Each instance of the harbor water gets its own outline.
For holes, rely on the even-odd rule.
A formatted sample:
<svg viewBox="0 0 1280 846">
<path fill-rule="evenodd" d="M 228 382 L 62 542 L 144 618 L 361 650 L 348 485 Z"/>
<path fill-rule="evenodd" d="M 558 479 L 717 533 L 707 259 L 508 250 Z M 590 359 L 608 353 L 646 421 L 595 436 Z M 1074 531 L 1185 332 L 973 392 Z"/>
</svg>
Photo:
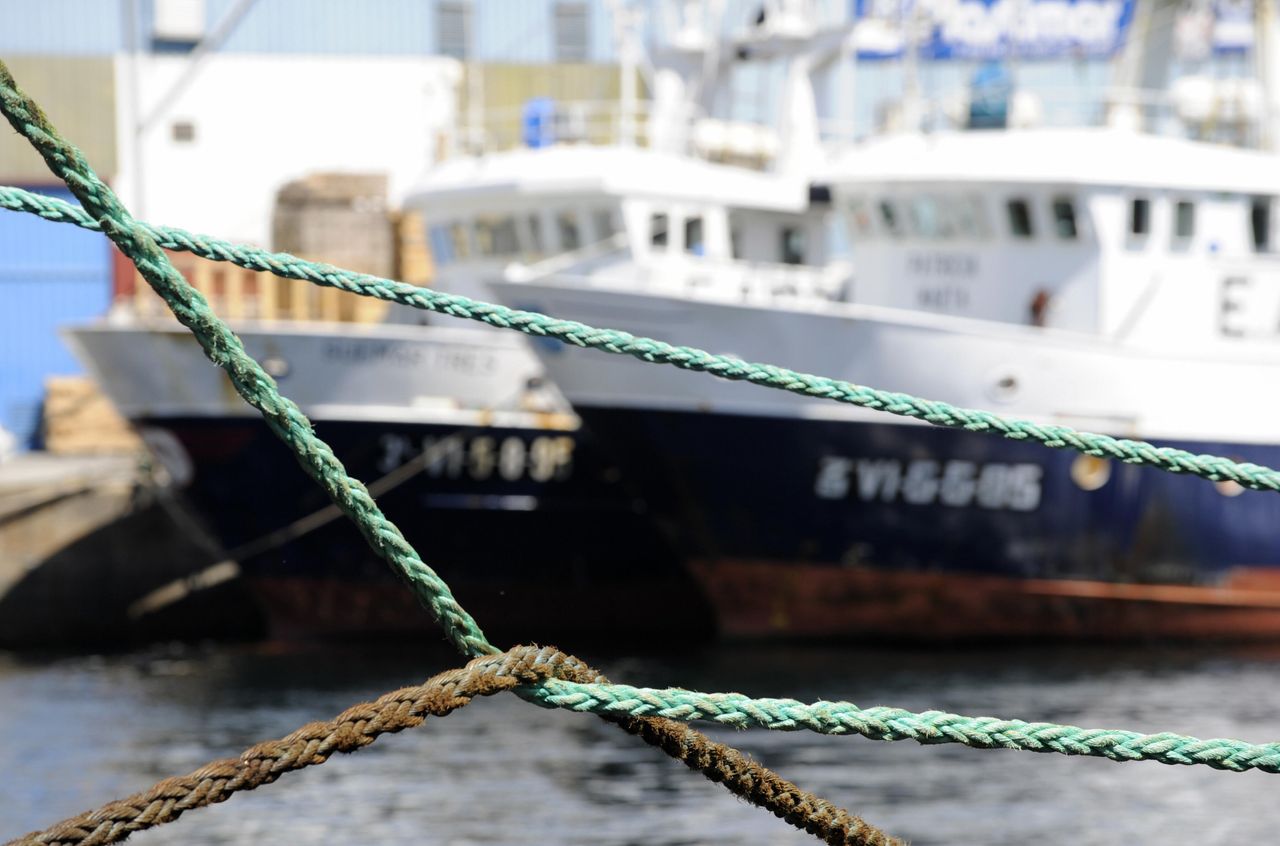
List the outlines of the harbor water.
<svg viewBox="0 0 1280 846">
<path fill-rule="evenodd" d="M 339 758 L 216 806 L 191 812 L 172 825 L 134 836 L 137 844 L 364 843 L 516 844 L 800 844 L 812 840 L 593 716 L 540 710 L 503 694 Z M 21 834 L 240 750 L 459 663 L 443 649 L 378 645 L 259 645 L 165 647 L 108 656 L 0 655 L 0 839 Z M 956 651 L 734 645 L 663 654 L 582 654 L 617 681 L 812 699 L 821 698 L 1116 728 L 1269 741 L 1280 736 L 1274 693 L 1280 650 L 1055 647 Z M 716 738 L 735 744 L 794 781 L 916 844 L 1205 844 L 1270 841 L 1280 821 L 1274 776 L 1092 759 L 786 733 L 710 731 Z"/>
</svg>

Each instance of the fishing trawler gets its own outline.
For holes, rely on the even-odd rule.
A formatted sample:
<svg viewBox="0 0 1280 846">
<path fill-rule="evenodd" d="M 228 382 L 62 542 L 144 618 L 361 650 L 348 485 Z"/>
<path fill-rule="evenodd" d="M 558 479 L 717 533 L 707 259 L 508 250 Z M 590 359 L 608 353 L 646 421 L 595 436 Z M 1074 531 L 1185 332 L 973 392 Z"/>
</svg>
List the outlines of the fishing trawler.
<svg viewBox="0 0 1280 846">
<path fill-rule="evenodd" d="M 495 284 L 501 300 L 584 322 L 962 406 L 1276 466 L 1280 447 L 1272 427 L 1280 400 L 1270 388 L 1280 370 L 1280 288 L 1275 207 L 1280 191 L 1275 15 L 1258 3 L 1256 58 L 1260 69 L 1249 132 L 1261 150 L 1215 142 L 1226 114 L 1248 114 L 1239 80 L 1174 84 L 1175 108 L 1157 115 L 1157 93 L 1136 91 L 1142 81 L 1166 88 L 1174 4 L 1138 5 L 1115 98 L 1094 128 L 1039 127 L 974 96 L 965 128 L 890 133 L 855 146 L 820 179 L 849 227 L 856 270 L 849 284 L 770 292 L 701 280 L 694 265 L 638 285 L 616 286 L 572 268 Z M 548 372 L 594 434 L 623 458 L 623 473 L 638 484 L 709 598 L 723 633 L 748 637 L 1024 638 L 1273 638 L 1280 635 L 1280 502 L 1274 495 L 961 430 L 585 351 L 537 348 Z"/>
<path fill-rule="evenodd" d="M 366 480 L 382 508 L 475 613 L 524 638 L 562 637 L 585 631 L 605 637 L 686 636 L 710 630 L 706 601 L 610 454 L 585 433 L 520 336 L 392 305 L 381 323 L 341 324 L 240 318 L 231 323 L 249 351 L 311 419 L 353 476 Z M 722 4 L 680 3 L 664 46 L 646 55 L 632 34 L 624 36 L 623 101 L 612 108 L 535 100 L 497 134 L 521 134 L 521 146 L 478 147 L 433 166 L 407 204 L 428 216 L 437 289 L 485 297 L 484 281 L 509 273 L 543 274 L 561 267 L 595 267 L 617 278 L 664 276 L 664 264 L 697 255 L 711 275 L 730 273 L 767 293 L 841 284 L 847 272 L 827 261 L 822 233 L 830 197 L 812 193 L 808 171 L 826 162 L 816 147 L 814 82 L 845 50 L 848 27 L 822 27 L 797 8 L 753 20 L 746 29 L 724 26 Z M 175 322 L 131 318 L 70 329 L 70 341 L 119 409 L 140 428 L 169 477 L 201 514 L 262 600 L 275 634 L 342 635 L 428 630 L 425 617 L 275 438 Z M 766 60 L 786 62 L 791 69 L 783 99 L 791 118 L 775 129 L 715 117 L 714 108 L 743 64 Z M 640 73 L 648 78 L 653 101 L 639 101 L 635 83 Z M 545 615 L 551 602 L 574 614 Z M 725 209 L 733 209 L 733 242 Z"/>
</svg>

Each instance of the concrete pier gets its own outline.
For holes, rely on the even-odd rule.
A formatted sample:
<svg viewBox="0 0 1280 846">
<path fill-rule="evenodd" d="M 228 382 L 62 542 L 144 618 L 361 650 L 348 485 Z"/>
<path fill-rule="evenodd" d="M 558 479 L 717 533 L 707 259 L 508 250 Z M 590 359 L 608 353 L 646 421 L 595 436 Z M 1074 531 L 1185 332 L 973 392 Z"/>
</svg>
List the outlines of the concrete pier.
<svg viewBox="0 0 1280 846">
<path fill-rule="evenodd" d="M 141 455 L 111 456 L 59 456 L 30 452 L 0 463 L 0 647 L 107 646 L 155 639 L 252 636 L 262 629 L 257 611 L 240 581 L 235 563 L 229 562 L 173 492 L 152 482 Z"/>
</svg>

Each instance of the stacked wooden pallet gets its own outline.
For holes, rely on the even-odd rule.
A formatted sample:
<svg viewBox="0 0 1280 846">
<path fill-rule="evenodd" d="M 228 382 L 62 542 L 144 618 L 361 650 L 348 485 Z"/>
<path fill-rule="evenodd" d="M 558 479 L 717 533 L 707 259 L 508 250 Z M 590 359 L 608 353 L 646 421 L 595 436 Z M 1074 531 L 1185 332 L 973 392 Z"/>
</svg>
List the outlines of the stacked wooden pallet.
<svg viewBox="0 0 1280 846">
<path fill-rule="evenodd" d="M 143 450 L 142 441 L 90 378 L 77 376 L 59 376 L 47 378 L 44 408 L 44 441 L 47 452 L 65 455 L 116 454 L 134 453 Z"/>
</svg>

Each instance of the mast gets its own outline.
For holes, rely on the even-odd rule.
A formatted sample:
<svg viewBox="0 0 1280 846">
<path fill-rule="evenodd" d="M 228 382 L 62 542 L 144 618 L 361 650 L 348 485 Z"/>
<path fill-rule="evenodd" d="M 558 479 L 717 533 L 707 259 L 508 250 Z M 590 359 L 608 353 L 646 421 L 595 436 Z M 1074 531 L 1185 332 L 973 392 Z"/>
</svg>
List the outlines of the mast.
<svg viewBox="0 0 1280 846">
<path fill-rule="evenodd" d="M 1253 57 L 1255 74 L 1262 88 L 1263 114 L 1260 127 L 1261 133 L 1260 146 L 1265 150 L 1280 151 L 1280 53 L 1280 18 L 1274 5 L 1275 0 L 1254 0 L 1254 34 Z"/>
<path fill-rule="evenodd" d="M 637 143 L 639 102 L 637 79 L 638 73 L 643 75 L 652 88 L 652 70 L 648 65 L 639 41 L 639 31 L 644 18 L 642 9 L 623 0 L 607 0 L 612 22 L 613 36 L 619 60 L 619 117 L 617 129 L 617 143 L 622 146 L 633 146 Z"/>
<path fill-rule="evenodd" d="M 1143 99 L 1151 92 L 1167 90 L 1170 79 L 1170 68 L 1174 52 L 1175 23 L 1179 7 L 1177 0 L 1135 0 L 1134 18 L 1117 69 L 1114 84 L 1117 91 L 1108 107 L 1107 126 L 1138 131 L 1148 130 L 1150 123 L 1145 112 Z M 1257 0 L 1256 6 L 1266 5 L 1267 0 Z"/>
<path fill-rule="evenodd" d="M 650 127 L 650 141 L 653 149 L 683 153 L 689 141 L 689 128 L 693 120 L 708 111 L 715 81 L 706 77 L 718 75 L 718 55 L 715 49 L 716 32 L 722 19 L 724 0 L 711 0 L 706 4 L 691 0 L 678 0 L 672 16 L 672 5 L 668 5 L 663 19 L 669 32 L 664 45 L 653 51 L 653 110 Z"/>
</svg>

